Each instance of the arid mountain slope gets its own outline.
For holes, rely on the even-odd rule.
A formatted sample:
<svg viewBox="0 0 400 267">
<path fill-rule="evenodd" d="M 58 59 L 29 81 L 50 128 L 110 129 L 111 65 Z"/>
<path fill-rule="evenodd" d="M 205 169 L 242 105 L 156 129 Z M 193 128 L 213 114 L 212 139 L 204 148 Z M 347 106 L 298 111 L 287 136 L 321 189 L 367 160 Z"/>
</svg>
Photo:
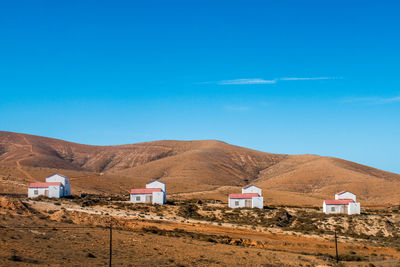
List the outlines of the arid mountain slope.
<svg viewBox="0 0 400 267">
<path fill-rule="evenodd" d="M 44 179 L 43 175 L 53 172 L 65 173 L 71 177 L 78 191 L 93 191 L 116 193 L 126 192 L 131 186 L 143 186 L 144 183 L 153 179 L 159 179 L 168 184 L 168 192 L 193 197 L 208 197 L 224 199 L 229 192 L 239 191 L 241 186 L 252 183 L 264 188 L 264 196 L 269 203 L 280 204 L 314 205 L 324 198 L 332 197 L 336 191 L 349 190 L 357 194 L 360 200 L 370 204 L 398 204 L 399 200 L 395 196 L 400 194 L 400 175 L 383 171 L 340 159 L 313 155 L 284 155 L 267 153 L 230 145 L 226 143 L 212 140 L 202 141 L 161 141 L 115 146 L 92 146 L 73 143 L 50 138 L 7 132 L 0 132 L 0 175 L 14 179 L 13 184 L 23 184 L 31 181 Z M 4 178 L 0 184 L 4 189 L 8 182 Z M 21 193 L 26 190 L 21 185 Z"/>
<path fill-rule="evenodd" d="M 279 162 L 287 156 L 282 155 L 270 154 L 230 145 L 217 141 L 160 141 L 128 145 L 112 146 L 89 146 L 43 137 L 5 132 L 0 132 L 0 164 L 4 166 L 14 166 L 19 165 L 33 167 L 39 167 L 120 174 L 128 177 L 137 175 L 149 177 L 151 179 L 159 179 L 169 177 L 189 179 L 200 178 L 204 183 L 223 185 L 223 184 L 242 185 L 257 178 L 260 171 Z"/>
</svg>

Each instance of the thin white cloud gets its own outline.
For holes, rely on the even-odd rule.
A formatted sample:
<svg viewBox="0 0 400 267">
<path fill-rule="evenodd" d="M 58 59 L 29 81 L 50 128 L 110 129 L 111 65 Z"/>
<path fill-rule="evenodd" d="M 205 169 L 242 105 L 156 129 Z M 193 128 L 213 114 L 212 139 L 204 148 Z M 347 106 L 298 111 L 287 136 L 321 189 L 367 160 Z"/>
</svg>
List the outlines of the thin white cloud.
<svg viewBox="0 0 400 267">
<path fill-rule="evenodd" d="M 217 82 L 217 84 L 222 85 L 240 85 L 259 84 L 275 84 L 276 82 L 276 80 L 267 80 L 259 78 L 256 78 L 252 79 L 243 79 L 225 80 Z"/>
<path fill-rule="evenodd" d="M 280 80 L 285 81 L 302 81 L 319 80 L 333 80 L 344 79 L 341 77 L 286 77 L 284 78 L 280 78 Z"/>
<path fill-rule="evenodd" d="M 384 103 L 400 102 L 400 96 L 396 96 L 398 97 L 386 98 L 381 98 L 380 101 Z"/>
<path fill-rule="evenodd" d="M 394 97 L 362 97 L 346 98 L 341 101 L 341 102 L 346 103 L 356 103 L 375 104 L 384 104 L 400 102 L 400 96 L 396 96 Z"/>
<path fill-rule="evenodd" d="M 245 85 L 266 84 L 275 84 L 280 81 L 302 81 L 323 80 L 333 80 L 344 79 L 341 77 L 286 77 L 282 78 L 279 78 L 271 80 L 268 80 L 261 78 L 241 79 L 225 80 L 214 82 L 202 82 L 198 84 L 208 84 L 229 85 Z"/>
<path fill-rule="evenodd" d="M 342 77 L 286 77 L 282 78 L 279 78 L 271 80 L 260 78 L 238 79 L 227 80 L 215 81 L 209 81 L 196 83 L 199 84 L 208 84 L 229 85 L 250 85 L 275 84 L 281 81 L 303 81 L 324 80 L 339 80 L 344 78 Z"/>
</svg>

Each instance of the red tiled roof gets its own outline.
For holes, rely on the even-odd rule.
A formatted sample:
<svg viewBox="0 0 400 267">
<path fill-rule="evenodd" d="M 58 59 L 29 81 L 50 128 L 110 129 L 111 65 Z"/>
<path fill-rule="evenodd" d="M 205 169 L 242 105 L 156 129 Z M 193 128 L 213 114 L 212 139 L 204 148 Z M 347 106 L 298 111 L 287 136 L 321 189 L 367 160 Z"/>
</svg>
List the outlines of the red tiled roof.
<svg viewBox="0 0 400 267">
<path fill-rule="evenodd" d="M 352 203 L 355 201 L 351 199 L 340 199 L 338 200 L 324 200 L 325 204 L 328 205 L 349 205 L 347 204 Z"/>
<path fill-rule="evenodd" d="M 50 186 L 59 186 L 63 183 L 57 182 L 51 182 L 43 183 L 37 182 L 39 183 L 31 183 L 29 186 L 29 188 L 46 188 Z"/>
<path fill-rule="evenodd" d="M 244 194 L 229 194 L 229 198 L 232 199 L 250 199 L 254 197 L 258 197 L 260 195 L 256 193 L 246 193 Z"/>
<path fill-rule="evenodd" d="M 340 195 L 346 193 L 347 192 L 353 194 L 351 192 L 347 191 L 342 191 L 338 193 L 336 193 L 336 195 Z"/>
<path fill-rule="evenodd" d="M 131 189 L 130 194 L 152 194 L 152 192 L 160 192 L 162 191 L 161 188 L 147 188 L 143 189 Z"/>
</svg>

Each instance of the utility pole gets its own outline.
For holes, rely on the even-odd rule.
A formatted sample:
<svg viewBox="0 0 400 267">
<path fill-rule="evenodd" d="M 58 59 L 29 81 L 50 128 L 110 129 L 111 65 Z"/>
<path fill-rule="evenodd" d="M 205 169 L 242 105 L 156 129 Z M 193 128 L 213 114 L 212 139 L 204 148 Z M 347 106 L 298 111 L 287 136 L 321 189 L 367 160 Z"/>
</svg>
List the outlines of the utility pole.
<svg viewBox="0 0 400 267">
<path fill-rule="evenodd" d="M 337 243 L 337 239 L 336 228 L 334 234 L 335 239 L 335 243 L 336 255 L 336 262 L 339 263 L 338 250 Z"/>
<path fill-rule="evenodd" d="M 109 267 L 113 266 L 112 265 L 112 221 L 110 221 L 109 234 Z"/>
</svg>

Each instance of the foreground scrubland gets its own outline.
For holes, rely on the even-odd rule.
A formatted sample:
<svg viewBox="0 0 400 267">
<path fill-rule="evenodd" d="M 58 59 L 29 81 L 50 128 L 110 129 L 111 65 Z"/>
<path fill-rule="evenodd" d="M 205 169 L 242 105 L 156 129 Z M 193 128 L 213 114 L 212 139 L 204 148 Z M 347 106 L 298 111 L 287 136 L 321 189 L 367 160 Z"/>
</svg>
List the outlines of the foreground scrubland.
<svg viewBox="0 0 400 267">
<path fill-rule="evenodd" d="M 224 203 L 200 200 L 171 201 L 165 206 L 134 205 L 120 197 L 93 195 L 84 197 L 74 197 L 70 199 L 43 199 L 32 200 L 0 197 L 0 266 L 36 266 L 40 265 L 67 266 L 104 266 L 109 261 L 109 224 L 113 225 L 113 263 L 117 266 L 147 266 L 153 264 L 161 266 L 229 266 L 234 264 L 242 266 L 335 266 L 334 230 L 338 235 L 338 243 L 340 264 L 348 266 L 400 266 L 400 242 L 398 238 L 400 214 L 397 208 L 390 210 L 367 210 L 362 215 L 354 216 L 337 215 L 329 216 L 322 213 L 317 209 L 296 207 L 270 206 L 263 209 L 228 209 Z"/>
</svg>

